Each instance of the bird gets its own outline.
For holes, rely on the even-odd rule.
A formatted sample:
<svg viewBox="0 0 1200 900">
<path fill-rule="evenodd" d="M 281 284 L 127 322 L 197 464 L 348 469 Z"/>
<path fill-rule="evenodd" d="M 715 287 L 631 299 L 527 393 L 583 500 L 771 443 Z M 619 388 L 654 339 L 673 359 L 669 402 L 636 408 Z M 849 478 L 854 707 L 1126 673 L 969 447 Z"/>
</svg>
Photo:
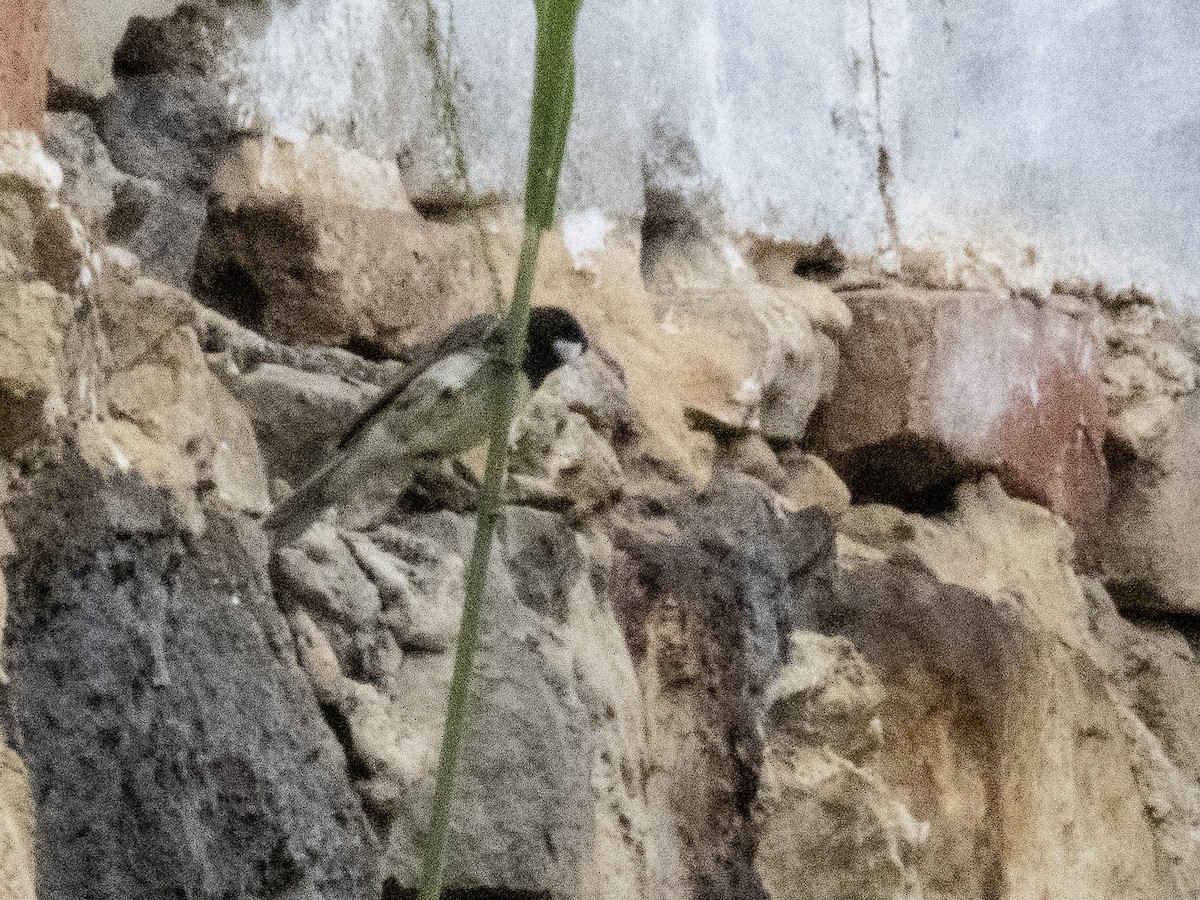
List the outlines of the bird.
<svg viewBox="0 0 1200 900">
<path fill-rule="evenodd" d="M 263 522 L 278 547 L 294 542 L 331 506 L 371 505 L 368 493 L 382 487 L 393 497 L 407 487 L 417 469 L 454 458 L 480 444 L 488 437 L 504 371 L 505 322 L 493 314 L 483 313 L 456 324 L 440 339 L 417 352 L 399 379 L 381 393 L 340 438 L 335 454 L 272 511 Z M 531 309 L 525 354 L 518 379 L 518 409 L 552 372 L 564 365 L 573 365 L 588 348 L 588 337 L 576 317 L 561 307 L 548 306 Z"/>
</svg>

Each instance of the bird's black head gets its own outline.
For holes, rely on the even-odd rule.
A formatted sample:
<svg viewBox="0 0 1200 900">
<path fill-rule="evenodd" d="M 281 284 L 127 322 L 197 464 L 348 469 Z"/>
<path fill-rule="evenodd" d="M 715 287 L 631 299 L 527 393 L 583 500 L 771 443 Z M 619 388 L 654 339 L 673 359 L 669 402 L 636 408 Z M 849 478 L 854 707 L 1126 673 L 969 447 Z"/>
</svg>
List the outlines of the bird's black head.
<svg viewBox="0 0 1200 900">
<path fill-rule="evenodd" d="M 538 307 L 531 310 L 529 324 L 527 350 L 523 368 L 532 389 L 538 388 L 547 376 L 562 365 L 573 361 L 589 348 L 587 337 L 578 320 L 567 310 L 557 307 Z"/>
</svg>

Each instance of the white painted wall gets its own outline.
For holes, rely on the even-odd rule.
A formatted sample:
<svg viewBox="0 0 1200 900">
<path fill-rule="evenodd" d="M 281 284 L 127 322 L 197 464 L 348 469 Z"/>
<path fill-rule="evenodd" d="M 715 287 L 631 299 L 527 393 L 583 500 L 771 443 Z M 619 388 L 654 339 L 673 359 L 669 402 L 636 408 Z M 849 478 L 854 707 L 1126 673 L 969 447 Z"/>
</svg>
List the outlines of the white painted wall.
<svg viewBox="0 0 1200 900">
<path fill-rule="evenodd" d="M 598 209 L 619 220 L 641 215 L 643 158 L 656 156 L 655 122 L 693 141 L 701 172 L 680 175 L 721 195 L 732 230 L 814 240 L 827 231 L 854 251 L 885 253 L 894 243 L 883 194 L 895 209 L 895 230 L 905 246 L 971 253 L 1004 267 L 1016 280 L 1045 285 L 1052 277 L 1100 277 L 1116 288 L 1131 283 L 1190 306 L 1200 302 L 1200 2 L 1188 0 L 664 0 L 586 0 L 580 20 L 577 107 L 564 175 L 563 211 Z M 414 149 L 413 180 L 429 185 L 431 161 L 444 164 L 424 47 L 427 0 L 266 0 L 267 24 L 247 24 L 230 63 L 231 91 L 244 120 L 299 137 L 318 127 L 381 155 Z M 515 195 L 522 187 L 533 32 L 532 0 L 430 0 L 460 79 L 459 106 L 473 189 Z M 894 177 L 883 192 L 877 172 L 881 141 L 890 156 Z"/>
</svg>

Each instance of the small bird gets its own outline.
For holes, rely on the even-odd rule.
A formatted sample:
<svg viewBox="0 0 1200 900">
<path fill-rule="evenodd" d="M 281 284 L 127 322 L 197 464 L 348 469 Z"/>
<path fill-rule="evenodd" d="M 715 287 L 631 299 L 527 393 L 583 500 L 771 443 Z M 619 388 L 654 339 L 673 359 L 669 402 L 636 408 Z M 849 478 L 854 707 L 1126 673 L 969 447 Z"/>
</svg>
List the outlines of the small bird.
<svg viewBox="0 0 1200 900">
<path fill-rule="evenodd" d="M 505 365 L 502 358 L 505 335 L 504 322 L 491 314 L 480 314 L 456 325 L 439 340 L 417 355 L 399 380 L 381 393 L 339 441 L 337 454 L 276 507 L 264 522 L 280 546 L 293 542 L 330 506 L 363 505 L 373 488 L 387 487 L 391 497 L 407 488 L 416 469 L 452 458 L 482 443 L 488 435 Z M 554 306 L 531 309 L 527 345 L 519 382 L 518 410 L 551 372 L 578 359 L 589 347 L 583 327 L 570 312 Z"/>
</svg>

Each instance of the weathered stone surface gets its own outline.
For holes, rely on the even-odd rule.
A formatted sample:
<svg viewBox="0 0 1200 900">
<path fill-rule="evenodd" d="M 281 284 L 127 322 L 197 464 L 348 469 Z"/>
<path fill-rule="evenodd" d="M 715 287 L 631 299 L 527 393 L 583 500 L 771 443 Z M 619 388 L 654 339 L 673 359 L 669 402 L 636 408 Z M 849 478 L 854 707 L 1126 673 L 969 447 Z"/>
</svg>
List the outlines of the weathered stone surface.
<svg viewBox="0 0 1200 900">
<path fill-rule="evenodd" d="M 197 264 L 196 284 L 201 296 L 219 310 L 271 337 L 290 342 L 357 347 L 382 356 L 434 338 L 465 316 L 493 307 L 491 281 L 473 228 L 427 222 L 411 210 L 395 168 L 317 140 L 301 149 L 277 140 L 253 139 L 231 149 L 218 172 Z"/>
<path fill-rule="evenodd" d="M 108 219 L 110 239 L 128 246 L 142 258 L 148 272 L 185 288 L 191 284 L 197 245 L 205 219 L 207 194 L 217 162 L 233 132 L 233 115 L 225 90 L 216 82 L 216 49 L 223 41 L 223 14 L 198 5 L 182 4 L 172 14 L 158 21 L 134 17 L 114 55 L 115 88 L 102 100 L 98 128 L 114 165 L 121 171 L 135 178 L 117 188 L 115 209 Z"/>
<path fill-rule="evenodd" d="M 71 291 L 84 274 L 82 265 L 89 248 L 83 228 L 71 213 L 58 202 L 57 196 L 63 177 L 60 167 L 42 149 L 36 138 L 28 132 L 0 132 L 0 275 L 22 281 L 45 280 L 58 290 Z"/>
<path fill-rule="evenodd" d="M 1086 544 L 1097 538 L 1108 497 L 1108 475 L 1102 449 L 1106 420 L 1101 364 L 1102 338 L 1096 324 L 996 294 L 926 291 L 894 287 L 843 293 L 855 322 L 840 343 L 842 358 L 836 391 L 818 413 L 809 436 L 810 450 L 831 460 L 859 498 L 893 500 L 919 507 L 946 484 L 978 470 L 997 470 L 1008 491 L 1046 506 L 1066 518 Z"/>
<path fill-rule="evenodd" d="M 829 464 L 820 457 L 792 449 L 781 453 L 778 458 L 783 474 L 783 483 L 776 489 L 800 508 L 816 505 L 822 508 L 835 519 L 841 516 L 850 506 L 851 497 L 850 490 Z"/>
<path fill-rule="evenodd" d="M 48 404 L 61 394 L 60 371 L 62 337 L 58 324 L 66 300 L 49 285 L 41 282 L 24 282 L 0 270 L 0 453 L 6 453 L 40 434 L 46 422 Z"/>
<path fill-rule="evenodd" d="M 31 900 L 35 899 L 34 820 L 28 773 L 19 755 L 8 746 L 9 737 L 6 733 L 4 742 L 0 742 L 0 899 L 5 900 Z M 4 572 L 17 549 L 6 523 L 0 515 L 0 628 L 7 620 L 8 592 Z M 0 684 L 8 686 L 9 680 L 5 669 L 0 664 Z"/>
<path fill-rule="evenodd" d="M 512 502 L 586 513 L 612 500 L 620 491 L 623 479 L 621 465 L 611 445 L 593 429 L 584 415 L 570 410 L 565 402 L 549 392 L 544 392 L 529 403 L 521 415 L 511 457 L 508 496 Z"/>
<path fill-rule="evenodd" d="M 1199 372 L 1200 346 L 1196 339 L 1195 321 L 1134 291 L 1121 302 L 1107 293 L 1086 292 L 1084 296 L 1091 307 L 1102 310 L 1108 351 L 1104 365 L 1104 384 L 1110 412 L 1109 440 L 1114 451 L 1124 457 L 1152 459 L 1158 451 L 1160 442 L 1170 429 L 1175 401 L 1195 391 Z"/>
<path fill-rule="evenodd" d="M 205 537 L 188 545 L 160 492 L 134 489 L 136 475 L 103 479 L 70 457 L 31 482 L 5 508 L 15 532 L 22 535 L 22 554 L 9 568 L 11 596 L 8 642 L 13 677 L 8 696 L 13 724 L 37 799 L 38 894 L 64 898 L 148 898 L 169 895 L 243 898 L 286 895 L 354 899 L 377 895 L 375 840 L 347 778 L 345 758 L 296 667 L 285 625 L 261 587 L 259 552 L 246 545 L 231 523 L 211 519 Z M 115 495 L 153 507 L 138 518 L 161 528 L 134 534 L 112 525 L 105 514 L 104 497 Z"/>
<path fill-rule="evenodd" d="M 255 367 L 245 374 L 235 371 L 222 373 L 223 381 L 250 417 L 271 475 L 293 481 L 310 471 L 332 450 L 346 429 L 377 393 L 377 386 L 335 375 L 310 372 L 275 363 L 267 363 Z"/>
<path fill-rule="evenodd" d="M 1156 452 L 1149 461 L 1127 460 L 1115 467 L 1113 496 L 1103 547 L 1103 572 L 1118 604 L 1133 610 L 1200 614 L 1200 477 L 1197 472 L 1200 456 L 1200 396 L 1193 395 L 1172 404 L 1162 434 L 1156 441 Z"/>
<path fill-rule="evenodd" d="M 847 639 L 798 630 L 792 634 L 790 661 L 769 687 L 765 699 L 767 711 L 765 720 L 769 739 L 774 749 L 806 748 L 818 750 L 824 747 L 860 766 L 878 750 L 881 736 L 871 725 L 886 696 L 883 686 L 875 673 Z"/>
<path fill-rule="evenodd" d="M 810 625 L 818 596 L 831 588 L 830 524 L 822 510 L 777 514 L 769 489 L 748 477 L 717 468 L 709 486 L 700 496 L 682 494 L 662 508 L 631 496 L 620 508 L 615 541 L 624 558 L 615 570 L 614 600 L 646 696 L 650 753 L 656 764 L 648 788 L 667 802 L 678 819 L 685 863 L 697 896 L 762 896 L 753 861 L 756 834 L 746 814 L 754 795 L 763 752 L 759 723 L 768 686 L 788 660 L 792 630 Z"/>
<path fill-rule="evenodd" d="M 862 516 L 853 525 L 854 538 L 841 538 L 842 588 L 834 605 L 821 611 L 824 624 L 851 639 L 881 677 L 889 697 L 879 710 L 884 734 L 878 774 L 897 789 L 916 819 L 929 823 L 929 839 L 915 861 L 928 892 L 955 897 L 986 897 L 999 886 L 1013 896 L 1168 897 L 1181 870 L 1193 862 L 1165 857 L 1145 811 L 1140 779 L 1147 752 L 1126 738 L 1126 707 L 1104 682 L 1105 659 L 1091 635 L 1088 600 L 1065 559 L 1070 535 L 1045 512 L 1008 498 L 994 485 L 961 490 L 957 510 L 941 523 L 905 514 Z"/>
<path fill-rule="evenodd" d="M 0 748 L 0 900 L 33 900 L 37 897 L 34 849 L 34 810 L 30 792 L 29 775 L 19 755 L 8 747 L 4 746 Z"/>
<path fill-rule="evenodd" d="M 0 130 L 25 129 L 40 133 L 46 104 L 48 48 L 48 0 L 9 0 L 4 9 L 5 28 L 0 32 L 0 88 Z"/>
<path fill-rule="evenodd" d="M 754 815 L 759 837 L 754 863 L 772 900 L 800 898 L 879 898 L 885 900 L 922 897 L 921 882 L 914 863 L 928 829 L 916 820 L 876 770 L 883 734 L 877 714 L 885 699 L 884 688 L 876 674 L 848 640 L 799 630 L 792 635 L 792 656 L 766 694 L 766 748 Z"/>
<path fill-rule="evenodd" d="M 384 852 L 385 874 L 396 891 L 415 886 L 453 658 L 449 651 L 457 624 L 446 619 L 436 640 L 431 620 L 461 595 L 462 558 L 472 536 L 466 521 L 445 513 L 405 519 L 403 531 L 386 525 L 370 535 L 340 534 L 325 526 L 312 530 L 303 548 L 285 551 L 285 573 L 304 557 L 326 574 L 305 580 L 317 589 L 311 593 L 289 574 L 279 584 L 297 642 L 300 662 L 332 721 L 337 721 L 363 803 L 389 836 Z M 552 624 L 521 604 L 498 551 L 493 558 L 473 687 L 476 709 L 460 769 L 446 876 L 447 887 L 483 886 L 492 890 L 532 890 L 553 897 L 577 897 L 596 817 L 589 777 L 593 764 L 592 712 L 572 671 L 571 656 L 554 636 Z M 377 586 L 375 594 L 349 586 L 357 579 Z M 577 570 L 566 574 L 571 585 L 585 577 Z M 376 597 L 369 607 L 352 598 Z"/>
<path fill-rule="evenodd" d="M 155 485 L 170 488 L 181 507 L 189 510 L 192 527 L 200 527 L 199 502 L 212 499 L 231 509 L 263 511 L 269 506 L 265 471 L 251 420 L 208 367 L 198 341 L 193 300 L 178 289 L 144 278 L 128 284 L 115 274 L 103 274 L 96 289 L 101 323 L 108 340 L 111 369 L 101 388 L 101 399 L 111 419 L 89 424 L 82 443 L 91 462 L 108 471 L 136 469 Z"/>
<path fill-rule="evenodd" d="M 120 171 L 113 165 L 107 149 L 100 139 L 92 120 L 79 112 L 48 113 L 44 143 L 48 152 L 63 169 L 62 198 L 88 228 L 102 235 L 106 233 L 109 218 L 118 204 L 116 198 L 120 192 L 128 197 L 132 191 L 150 194 L 157 190 L 156 183 L 139 179 Z M 128 226 L 124 223 L 117 223 L 118 231 Z"/>
<path fill-rule="evenodd" d="M 567 307 L 579 317 L 598 351 L 621 378 L 638 421 L 615 439 L 626 450 L 656 459 L 700 485 L 707 480 L 714 455 L 713 431 L 746 429 L 786 440 L 799 439 L 819 396 L 829 387 L 837 364 L 835 346 L 814 319 L 824 320 L 817 310 L 827 301 L 842 306 L 824 287 L 800 282 L 787 289 L 763 286 L 748 278 L 730 281 L 703 280 L 664 297 L 649 292 L 641 279 L 634 250 L 615 240 L 594 255 L 594 265 L 603 277 L 577 267 L 559 235 L 551 232 L 542 241 L 534 294 L 539 302 Z M 521 227 L 511 220 L 501 219 L 489 224 L 502 283 L 511 283 L 520 244 Z M 705 430 L 692 428 L 699 421 Z"/>
</svg>

